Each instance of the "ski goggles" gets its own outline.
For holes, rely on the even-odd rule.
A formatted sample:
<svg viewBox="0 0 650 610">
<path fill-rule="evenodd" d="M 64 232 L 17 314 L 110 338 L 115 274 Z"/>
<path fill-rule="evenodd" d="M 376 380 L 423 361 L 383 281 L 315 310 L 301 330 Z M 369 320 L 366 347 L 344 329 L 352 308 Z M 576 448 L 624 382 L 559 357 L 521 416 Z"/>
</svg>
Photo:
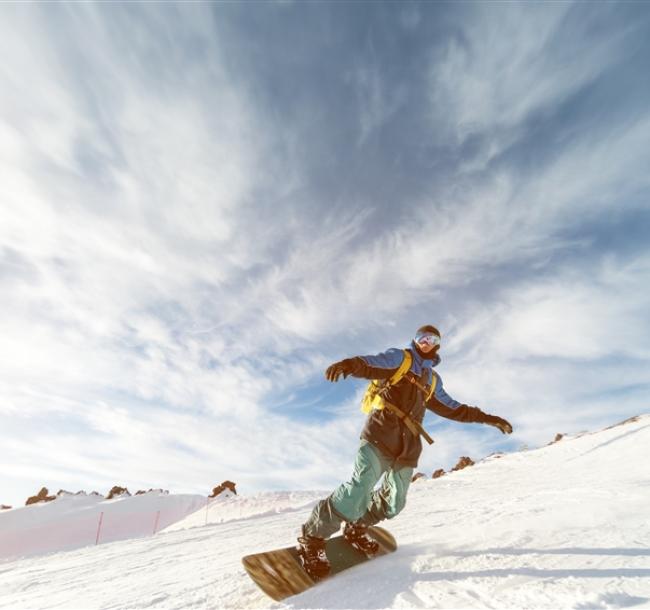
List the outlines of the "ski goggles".
<svg viewBox="0 0 650 610">
<path fill-rule="evenodd" d="M 415 342 L 421 345 L 425 345 L 434 347 L 440 345 L 440 338 L 437 334 L 429 332 L 415 334 Z"/>
</svg>

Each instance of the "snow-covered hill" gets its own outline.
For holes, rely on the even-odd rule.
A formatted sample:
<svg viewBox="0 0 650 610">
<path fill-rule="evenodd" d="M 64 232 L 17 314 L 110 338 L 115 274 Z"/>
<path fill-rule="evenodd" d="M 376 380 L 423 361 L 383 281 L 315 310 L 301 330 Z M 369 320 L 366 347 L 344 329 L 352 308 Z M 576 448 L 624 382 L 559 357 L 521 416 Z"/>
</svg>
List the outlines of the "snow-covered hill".
<svg viewBox="0 0 650 610">
<path fill-rule="evenodd" d="M 0 560 L 37 555 L 56 551 L 69 550 L 92 545 L 153 535 L 157 532 L 206 506 L 206 497 L 198 495 L 171 495 L 155 491 L 135 496 L 122 496 L 109 500 L 97 495 L 63 495 L 50 502 L 37 504 L 0 512 Z"/>
<path fill-rule="evenodd" d="M 248 579 L 240 563 L 242 554 L 293 543 L 312 501 L 299 493 L 293 505 L 287 494 L 267 495 L 257 514 L 243 501 L 247 509 L 238 518 L 230 502 L 228 517 L 219 522 L 216 512 L 209 511 L 210 523 L 205 526 L 205 507 L 181 528 L 146 538 L 119 542 L 0 564 L 0 608 L 250 608 L 273 607 L 312 608 L 591 608 L 650 607 L 650 415 L 608 429 L 563 440 L 543 448 L 487 459 L 471 468 L 434 480 L 420 480 L 413 484 L 406 510 L 388 525 L 400 544 L 398 551 L 350 571 L 282 604 L 271 603 Z"/>
<path fill-rule="evenodd" d="M 211 501 L 202 509 L 178 521 L 166 528 L 165 532 L 175 531 L 215 523 L 222 523 L 256 517 L 268 516 L 281 513 L 300 511 L 307 507 L 311 507 L 321 498 L 329 492 L 325 491 L 311 491 L 301 492 L 270 492 L 257 494 L 251 497 L 231 495 L 223 498 L 218 497 Z"/>
</svg>

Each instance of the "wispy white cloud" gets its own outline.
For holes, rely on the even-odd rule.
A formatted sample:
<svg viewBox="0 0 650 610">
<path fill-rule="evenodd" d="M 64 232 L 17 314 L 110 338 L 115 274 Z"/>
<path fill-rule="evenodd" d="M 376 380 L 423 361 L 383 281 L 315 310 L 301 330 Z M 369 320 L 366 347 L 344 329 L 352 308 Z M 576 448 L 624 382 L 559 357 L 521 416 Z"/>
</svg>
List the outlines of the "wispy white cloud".
<svg viewBox="0 0 650 610">
<path fill-rule="evenodd" d="M 446 45 L 436 48 L 431 67 L 430 96 L 437 128 L 452 132 L 461 140 L 473 134 L 496 129 L 506 133 L 493 139 L 497 147 L 501 137 L 510 138 L 509 130 L 518 130 L 535 113 L 551 111 L 618 61 L 628 50 L 625 45 L 630 23 L 621 28 L 613 27 L 596 38 L 592 33 L 593 26 L 606 13 L 612 13 L 611 8 L 604 5 L 586 13 L 570 2 L 551 6 L 536 4 L 474 6 L 458 15 L 462 23 L 457 36 L 452 37 Z"/>
<path fill-rule="evenodd" d="M 368 41 L 368 58 L 358 61 L 349 79 L 353 84 L 357 92 L 358 110 L 360 125 L 359 146 L 363 145 L 373 132 L 381 128 L 398 110 L 405 103 L 406 95 L 405 87 L 390 88 L 382 72 L 380 63 L 373 48 L 373 42 Z"/>
<path fill-rule="evenodd" d="M 354 264 L 339 263 L 338 250 L 329 254 L 332 265 L 315 278 L 308 279 L 301 297 L 290 299 L 288 320 L 298 329 L 332 328 L 334 321 L 346 328 L 366 324 L 365 311 L 372 311 L 373 318 L 386 317 L 409 306 L 443 294 L 445 290 L 477 281 L 486 271 L 514 261 L 540 269 L 551 263 L 552 255 L 591 244 L 593 237 L 583 232 L 579 238 L 568 238 L 566 233 L 605 214 L 644 208 L 646 204 L 632 195 L 648 187 L 648 178 L 642 167 L 650 163 L 647 148 L 643 143 L 650 134 L 649 124 L 644 120 L 598 142 L 588 138 L 565 150 L 533 176 L 521 179 L 516 170 L 499 170 L 493 178 L 478 177 L 463 194 L 449 191 L 450 200 L 421 201 L 415 208 L 413 218 L 357 246 L 354 252 Z M 337 274 L 341 279 L 330 278 L 329 273 Z"/>
<path fill-rule="evenodd" d="M 604 425 L 610 420 L 627 416 L 630 408 L 644 409 L 643 399 L 650 384 L 648 370 L 650 329 L 645 321 L 649 303 L 645 288 L 650 278 L 650 268 L 646 254 L 629 262 L 608 257 L 579 270 L 570 267 L 510 286 L 490 303 L 472 304 L 460 312 L 457 324 L 451 324 L 449 356 L 454 365 L 445 377 L 449 386 L 461 388 L 466 397 L 480 396 L 491 409 L 499 405 L 520 430 L 520 436 L 532 443 L 540 443 L 554 433 L 570 431 L 578 420 L 582 430 Z"/>
<path fill-rule="evenodd" d="M 598 421 L 606 416 L 602 400 L 582 391 L 587 385 L 605 393 L 615 387 L 602 361 L 617 353 L 627 362 L 616 366 L 616 379 L 630 387 L 646 383 L 647 343 L 646 252 L 625 256 L 605 251 L 584 263 L 596 237 L 580 228 L 586 222 L 599 224 L 615 215 L 647 211 L 649 115 L 641 113 L 562 138 L 553 155 L 541 155 L 533 172 L 507 160 L 515 147 L 530 145 L 529 118 L 550 112 L 628 56 L 622 29 L 607 33 L 589 54 L 589 18 L 577 26 L 570 6 L 465 10 L 449 46 L 429 39 L 428 89 L 420 94 L 431 102 L 424 139 L 441 145 L 454 160 L 445 177 L 424 175 L 417 197 L 396 203 L 390 212 L 347 186 L 334 201 L 321 195 L 313 167 L 345 151 L 324 149 L 330 124 L 307 146 L 303 139 L 317 109 L 296 104 L 297 116 L 282 120 L 257 99 L 249 75 L 237 71 L 222 33 L 230 26 L 224 7 L 130 5 L 108 12 L 100 4 L 12 7 L 1 29 L 0 50 L 13 60 L 0 66 L 0 142 L 0 284 L 3 294 L 0 321 L 0 435 L 12 458 L 11 485 L 23 495 L 40 484 L 73 478 L 81 486 L 107 485 L 124 472 L 130 484 L 200 490 L 222 478 L 235 477 L 250 488 L 327 487 L 348 473 L 361 420 L 357 405 L 361 384 L 325 389 L 321 373 L 328 360 L 408 342 L 408 335 L 423 322 L 438 322 L 445 333 L 444 379 L 453 396 L 514 418 L 520 442 L 545 441 L 559 423 Z M 360 149 L 389 125 L 402 121 L 410 98 L 381 63 L 381 54 L 364 47 L 340 82 L 349 95 L 356 131 L 344 142 Z M 487 453 L 496 441 L 490 431 L 435 424 L 440 439 L 422 467 L 447 466 L 467 444 Z M 415 34 L 428 24 L 423 11 L 401 16 L 405 31 Z M 482 153 L 464 155 L 462 146 L 479 134 Z M 341 182 L 350 185 L 355 169 L 340 166 Z M 503 285 L 484 287 L 492 274 Z M 639 404 L 627 397 L 626 410 Z M 611 329 L 615 340 L 602 342 Z"/>
</svg>

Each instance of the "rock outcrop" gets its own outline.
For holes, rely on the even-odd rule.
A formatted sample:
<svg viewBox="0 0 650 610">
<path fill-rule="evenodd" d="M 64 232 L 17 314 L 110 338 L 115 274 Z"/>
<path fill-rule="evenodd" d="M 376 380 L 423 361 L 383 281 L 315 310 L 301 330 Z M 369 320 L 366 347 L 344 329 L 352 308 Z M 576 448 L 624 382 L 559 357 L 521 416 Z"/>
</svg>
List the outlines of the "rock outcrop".
<svg viewBox="0 0 650 610">
<path fill-rule="evenodd" d="M 444 470 L 445 469 L 438 469 L 432 474 L 432 478 L 435 479 L 439 478 L 445 475 L 446 474 Z"/>
<path fill-rule="evenodd" d="M 417 472 L 412 478 L 411 482 L 414 482 L 422 478 L 426 478 L 426 476 L 425 474 L 421 472 Z"/>
<path fill-rule="evenodd" d="M 118 486 L 113 486 L 106 497 L 109 500 L 117 497 L 126 496 L 131 496 L 131 495 L 127 488 Z"/>
<path fill-rule="evenodd" d="M 466 456 L 462 456 L 459 460 L 457 464 L 452 468 L 452 471 L 458 471 L 470 466 L 473 466 L 475 463 L 470 457 Z"/>
<path fill-rule="evenodd" d="M 57 496 L 48 496 L 49 491 L 46 487 L 42 487 L 37 495 L 28 498 L 26 502 L 26 506 L 29 505 L 44 502 L 49 502 L 54 500 Z"/>
<path fill-rule="evenodd" d="M 213 498 L 225 492 L 225 491 L 229 491 L 236 495 L 237 493 L 235 488 L 236 484 L 231 481 L 225 481 L 218 486 L 213 488 L 212 493 L 207 497 Z"/>
<path fill-rule="evenodd" d="M 608 427 L 604 430 L 608 430 L 612 428 L 639 421 L 641 417 L 642 416 L 638 415 L 629 418 L 623 421 Z"/>
<path fill-rule="evenodd" d="M 89 494 L 84 490 L 81 490 L 76 492 L 72 492 L 62 489 L 57 492 L 56 497 L 74 496 L 75 497 L 86 497 L 90 496 L 91 497 L 98 496 L 103 498 L 103 496 L 97 492 L 95 490 Z"/>
<path fill-rule="evenodd" d="M 12 506 L 2 504 L 1 506 L 0 504 L 0 510 L 8 510 L 12 509 Z"/>
</svg>

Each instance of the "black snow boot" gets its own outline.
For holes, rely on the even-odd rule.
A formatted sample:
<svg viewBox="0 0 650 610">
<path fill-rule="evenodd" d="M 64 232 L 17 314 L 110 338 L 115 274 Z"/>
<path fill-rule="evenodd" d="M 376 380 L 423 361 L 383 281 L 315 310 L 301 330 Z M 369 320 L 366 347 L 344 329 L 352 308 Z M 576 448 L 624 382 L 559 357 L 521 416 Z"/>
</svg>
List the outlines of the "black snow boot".
<svg viewBox="0 0 650 610">
<path fill-rule="evenodd" d="M 363 553 L 368 557 L 372 557 L 379 551 L 379 543 L 369 535 L 367 526 L 357 523 L 351 523 L 347 522 L 345 526 L 343 534 L 346 541 L 354 548 Z"/>
<path fill-rule="evenodd" d="M 316 580 L 324 578 L 328 576 L 330 572 L 330 563 L 326 554 L 326 543 L 325 539 L 306 535 L 304 534 L 298 538 L 299 545 L 298 551 L 303 567 L 309 576 Z"/>
</svg>

